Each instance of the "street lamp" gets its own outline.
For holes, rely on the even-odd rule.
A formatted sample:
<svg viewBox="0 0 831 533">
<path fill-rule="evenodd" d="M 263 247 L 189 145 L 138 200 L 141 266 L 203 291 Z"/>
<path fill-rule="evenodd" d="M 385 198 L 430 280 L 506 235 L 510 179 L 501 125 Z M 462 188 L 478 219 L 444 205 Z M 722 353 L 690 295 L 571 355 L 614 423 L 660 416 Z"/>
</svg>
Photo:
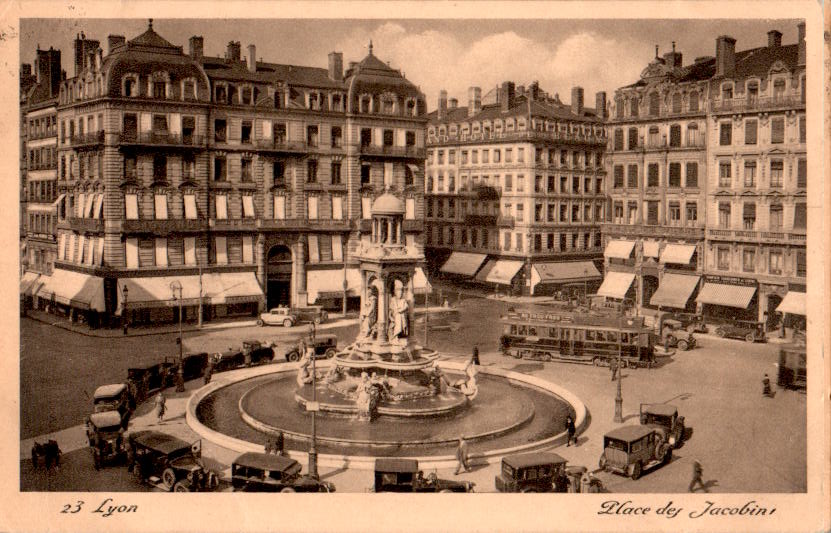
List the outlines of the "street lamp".
<svg viewBox="0 0 831 533">
<path fill-rule="evenodd" d="M 175 280 L 170 283 L 170 287 L 172 291 L 174 300 L 178 300 L 179 322 L 179 334 L 178 338 L 179 350 L 179 357 L 177 373 L 176 392 L 185 392 L 184 380 L 183 357 L 182 321 L 182 295 L 183 289 L 182 284 L 177 280 Z M 176 294 L 178 290 L 178 299 Z"/>
<path fill-rule="evenodd" d="M 622 395 L 621 381 L 622 375 L 622 341 L 623 317 L 621 314 L 618 318 L 618 323 L 619 327 L 617 332 L 618 342 L 617 371 L 617 392 L 615 400 L 614 423 L 623 423 L 622 410 L 622 404 L 623 400 Z"/>
<path fill-rule="evenodd" d="M 128 318 L 129 318 L 127 309 L 128 297 L 128 287 L 126 283 L 125 283 L 122 290 L 123 296 L 122 318 L 123 326 L 123 334 L 126 335 L 128 334 Z"/>
<path fill-rule="evenodd" d="M 589 269 L 585 268 L 583 269 L 584 279 L 584 302 L 588 305 L 587 283 L 588 270 Z"/>
<path fill-rule="evenodd" d="M 311 443 L 308 455 L 308 475 L 318 480 L 316 440 L 316 413 L 317 409 L 316 394 L 316 367 L 315 363 L 316 359 L 314 348 L 316 336 L 316 326 L 313 322 L 311 325 L 311 336 L 312 384 L 312 401 L 315 407 L 311 410 L 312 420 Z"/>
</svg>

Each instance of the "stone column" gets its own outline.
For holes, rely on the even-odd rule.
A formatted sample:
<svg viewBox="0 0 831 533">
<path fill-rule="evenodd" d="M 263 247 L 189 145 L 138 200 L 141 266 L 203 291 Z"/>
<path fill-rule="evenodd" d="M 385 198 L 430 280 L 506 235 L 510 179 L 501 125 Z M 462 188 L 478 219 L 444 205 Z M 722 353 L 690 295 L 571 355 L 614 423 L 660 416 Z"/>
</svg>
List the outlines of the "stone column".
<svg viewBox="0 0 831 533">
<path fill-rule="evenodd" d="M 302 236 L 295 245 L 294 262 L 293 268 L 294 278 L 294 295 L 296 299 L 295 305 L 305 306 L 307 302 L 306 300 L 307 290 L 306 284 L 305 253 L 305 236 Z"/>
<path fill-rule="evenodd" d="M 386 274 L 381 274 L 378 279 L 380 284 L 378 299 L 378 318 L 376 323 L 378 324 L 378 337 L 379 341 L 384 342 L 388 341 L 389 310 L 388 277 Z"/>
</svg>

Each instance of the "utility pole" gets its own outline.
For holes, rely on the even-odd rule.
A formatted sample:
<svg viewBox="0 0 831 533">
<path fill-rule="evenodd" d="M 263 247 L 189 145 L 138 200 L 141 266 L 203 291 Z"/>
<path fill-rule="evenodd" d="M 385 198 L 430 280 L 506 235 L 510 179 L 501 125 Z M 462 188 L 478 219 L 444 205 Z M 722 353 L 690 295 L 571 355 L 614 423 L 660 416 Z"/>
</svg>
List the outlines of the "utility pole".
<svg viewBox="0 0 831 533">
<path fill-rule="evenodd" d="M 311 412 L 312 417 L 311 422 L 312 422 L 311 443 L 308 455 L 308 475 L 315 479 L 319 479 L 317 465 L 316 434 L 316 413 L 317 409 L 316 392 L 316 355 L 314 350 L 314 346 L 316 335 L 316 328 L 314 322 L 311 325 L 311 347 L 306 349 L 311 351 L 312 369 L 312 400 L 314 407 Z"/>
<path fill-rule="evenodd" d="M 198 270 L 199 276 L 199 289 L 198 312 L 198 327 L 201 328 L 203 324 L 203 294 L 202 271 L 202 266 L 200 265 Z"/>
<path fill-rule="evenodd" d="M 183 342 L 182 319 L 182 298 L 183 288 L 181 284 L 177 279 L 170 283 L 170 287 L 173 293 L 173 298 L 178 300 L 179 322 L 179 334 L 178 338 L 179 350 L 179 356 L 177 373 L 176 392 L 185 392 L 184 379 L 183 356 Z M 176 293 L 178 290 L 178 299 Z"/>
<path fill-rule="evenodd" d="M 623 403 L 621 382 L 622 374 L 622 334 L 623 316 L 618 316 L 618 328 L 617 335 L 618 339 L 617 376 L 617 393 L 615 399 L 614 423 L 623 423 L 622 410 L 622 401 Z"/>
</svg>

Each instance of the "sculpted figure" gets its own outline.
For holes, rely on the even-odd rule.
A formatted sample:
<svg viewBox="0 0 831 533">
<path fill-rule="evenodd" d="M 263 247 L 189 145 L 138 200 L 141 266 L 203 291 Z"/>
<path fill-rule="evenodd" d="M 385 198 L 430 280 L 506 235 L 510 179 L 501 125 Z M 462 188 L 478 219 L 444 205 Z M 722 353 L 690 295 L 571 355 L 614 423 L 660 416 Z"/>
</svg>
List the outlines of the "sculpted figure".
<svg viewBox="0 0 831 533">
<path fill-rule="evenodd" d="M 389 318 L 390 326 L 390 339 L 408 337 L 409 331 L 408 317 L 409 303 L 403 293 L 403 283 L 399 280 L 395 280 L 393 296 L 390 300 L 390 313 Z"/>
<path fill-rule="evenodd" d="M 301 361 L 298 370 L 296 381 L 298 386 L 301 387 L 307 384 L 311 384 L 313 382 L 313 378 L 310 366 L 311 362 L 310 357 L 306 353 Z"/>
<path fill-rule="evenodd" d="M 465 378 L 456 381 L 453 386 L 461 392 L 470 400 L 474 399 L 478 392 L 478 386 L 476 380 L 477 369 L 472 359 L 467 364 L 465 368 Z"/>
<path fill-rule="evenodd" d="M 367 300 L 361 312 L 361 323 L 360 336 L 366 338 L 374 336 L 377 319 L 377 298 L 375 294 L 371 293 L 367 296 Z"/>
</svg>

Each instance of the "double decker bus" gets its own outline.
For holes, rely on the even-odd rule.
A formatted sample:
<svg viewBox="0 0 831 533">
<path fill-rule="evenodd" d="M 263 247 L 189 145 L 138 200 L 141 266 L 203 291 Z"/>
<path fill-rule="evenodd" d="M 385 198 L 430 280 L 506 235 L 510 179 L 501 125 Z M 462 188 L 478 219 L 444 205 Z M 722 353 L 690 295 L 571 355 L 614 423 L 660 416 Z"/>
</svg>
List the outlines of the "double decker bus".
<svg viewBox="0 0 831 533">
<path fill-rule="evenodd" d="M 620 355 L 622 367 L 651 367 L 655 360 L 653 331 L 644 325 L 643 317 L 627 317 L 565 312 L 551 313 L 531 311 L 516 311 L 502 317 L 503 331 L 500 342 L 503 355 L 532 360 L 569 362 L 607 366 Z"/>
</svg>

